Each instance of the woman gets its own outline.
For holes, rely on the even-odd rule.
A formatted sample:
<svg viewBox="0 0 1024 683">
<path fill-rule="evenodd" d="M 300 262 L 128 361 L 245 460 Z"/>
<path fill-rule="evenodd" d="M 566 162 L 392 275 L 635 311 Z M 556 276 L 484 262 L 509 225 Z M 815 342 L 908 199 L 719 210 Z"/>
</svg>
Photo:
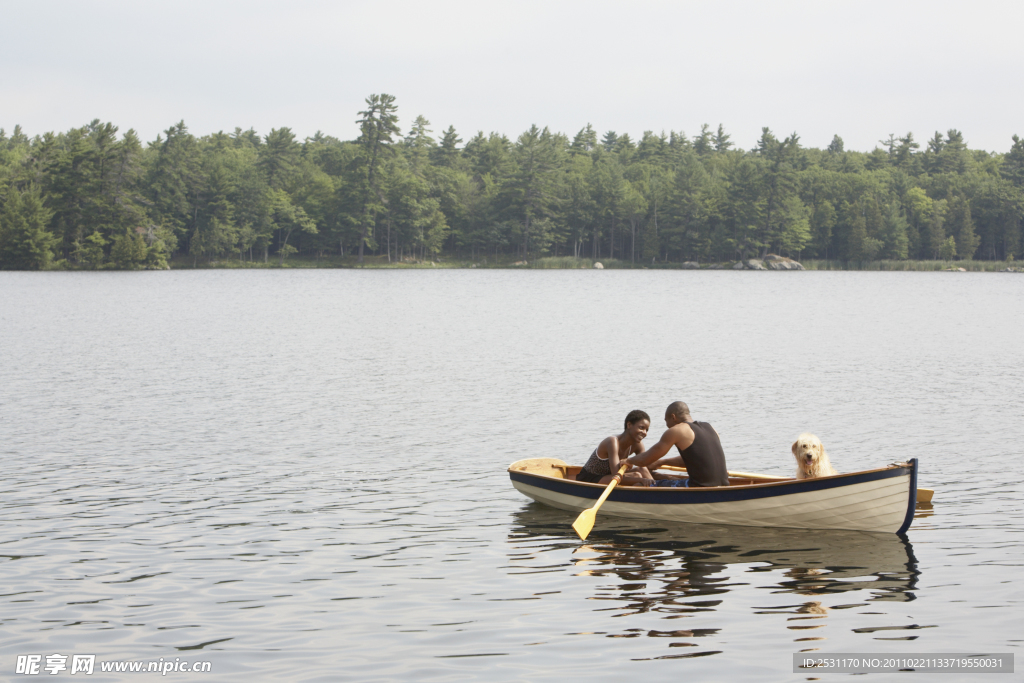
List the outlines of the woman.
<svg viewBox="0 0 1024 683">
<path fill-rule="evenodd" d="M 577 476 L 575 480 L 606 485 L 614 479 L 625 485 L 650 485 L 652 476 L 646 467 L 633 468 L 620 477 L 617 473 L 623 461 L 632 454 L 641 453 L 645 450 L 642 440 L 646 437 L 650 424 L 649 414 L 640 410 L 633 410 L 625 418 L 624 431 L 617 436 L 610 436 L 601 441 Z"/>
</svg>

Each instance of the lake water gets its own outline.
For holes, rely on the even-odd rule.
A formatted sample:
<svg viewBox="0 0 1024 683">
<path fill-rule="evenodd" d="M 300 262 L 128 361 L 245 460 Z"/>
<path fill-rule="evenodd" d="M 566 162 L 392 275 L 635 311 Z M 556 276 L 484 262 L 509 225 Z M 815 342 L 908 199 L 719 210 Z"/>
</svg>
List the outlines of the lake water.
<svg viewBox="0 0 1024 683">
<path fill-rule="evenodd" d="M 100 673 L 100 661 L 210 661 L 210 674 L 167 674 L 193 680 L 408 681 L 714 680 L 807 680 L 815 674 L 792 672 L 792 653 L 1019 653 L 1024 639 L 1024 277 L 1011 274 L 839 272 L 269 270 L 138 273 L 0 273 L 0 594 L 0 678 L 14 678 L 17 655 L 96 654 L 95 680 L 138 680 L 138 676 Z M 578 464 L 637 407 L 652 414 L 654 443 L 666 404 L 680 398 L 721 433 L 730 469 L 791 474 L 790 442 L 805 429 L 820 436 L 840 472 L 918 457 L 921 486 L 936 489 L 933 506 L 920 506 L 906 541 L 894 536 L 649 523 L 600 516 L 586 543 L 569 528 L 575 516 L 530 502 L 512 488 L 505 467 L 521 457 L 554 456 Z M 1019 674 L 973 676 L 981 680 L 1022 680 Z"/>
</svg>

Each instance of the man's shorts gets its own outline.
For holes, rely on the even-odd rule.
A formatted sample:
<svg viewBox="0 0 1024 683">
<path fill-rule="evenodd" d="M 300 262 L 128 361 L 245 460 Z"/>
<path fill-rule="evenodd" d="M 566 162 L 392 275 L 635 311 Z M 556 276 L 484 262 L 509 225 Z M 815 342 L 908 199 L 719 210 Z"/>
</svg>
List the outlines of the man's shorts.
<svg viewBox="0 0 1024 683">
<path fill-rule="evenodd" d="M 683 479 L 669 479 L 656 481 L 655 486 L 662 487 L 682 487 L 689 488 L 689 478 Z"/>
</svg>

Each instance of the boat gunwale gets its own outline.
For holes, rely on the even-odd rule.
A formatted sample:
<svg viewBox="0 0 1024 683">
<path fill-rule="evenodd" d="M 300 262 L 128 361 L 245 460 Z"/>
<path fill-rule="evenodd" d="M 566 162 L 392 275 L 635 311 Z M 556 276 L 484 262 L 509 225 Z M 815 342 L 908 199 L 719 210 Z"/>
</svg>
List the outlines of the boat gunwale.
<svg viewBox="0 0 1024 683">
<path fill-rule="evenodd" d="M 661 487 L 619 486 L 618 490 L 661 492 L 672 490 L 679 491 L 710 491 L 715 492 L 750 489 L 759 489 L 777 486 L 799 484 L 806 482 L 817 482 L 895 470 L 916 470 L 912 463 L 894 464 L 879 468 L 827 476 L 802 479 L 791 478 L 772 480 L 750 484 L 732 484 L 725 486 L 701 487 Z M 581 481 L 531 472 L 523 470 L 513 470 L 511 464 L 507 470 L 509 474 L 516 474 L 578 485 L 603 491 L 608 485 Z M 734 478 L 751 479 L 755 477 L 738 476 Z M 734 476 L 734 472 L 729 471 L 729 476 Z M 527 459 L 516 462 L 523 462 L 531 460 Z"/>
<path fill-rule="evenodd" d="M 891 478 L 907 477 L 913 481 L 917 464 L 911 463 L 906 466 L 890 466 L 857 472 L 817 478 L 715 487 L 617 487 L 611 493 L 609 501 L 638 504 L 663 505 L 715 504 L 736 501 L 790 496 L 796 494 L 825 490 L 842 489 L 848 486 L 879 482 Z M 578 498 L 596 500 L 606 487 L 599 484 L 593 484 L 509 468 L 508 472 L 512 481 Z"/>
</svg>

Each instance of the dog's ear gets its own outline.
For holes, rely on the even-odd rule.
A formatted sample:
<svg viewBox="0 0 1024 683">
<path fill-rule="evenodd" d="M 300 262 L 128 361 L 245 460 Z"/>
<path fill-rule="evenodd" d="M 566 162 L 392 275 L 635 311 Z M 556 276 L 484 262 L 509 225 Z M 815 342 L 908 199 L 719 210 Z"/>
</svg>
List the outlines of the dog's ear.
<svg viewBox="0 0 1024 683">
<path fill-rule="evenodd" d="M 792 445 L 791 450 L 794 455 L 797 455 L 797 449 L 799 442 L 800 441 L 795 441 Z"/>
</svg>

